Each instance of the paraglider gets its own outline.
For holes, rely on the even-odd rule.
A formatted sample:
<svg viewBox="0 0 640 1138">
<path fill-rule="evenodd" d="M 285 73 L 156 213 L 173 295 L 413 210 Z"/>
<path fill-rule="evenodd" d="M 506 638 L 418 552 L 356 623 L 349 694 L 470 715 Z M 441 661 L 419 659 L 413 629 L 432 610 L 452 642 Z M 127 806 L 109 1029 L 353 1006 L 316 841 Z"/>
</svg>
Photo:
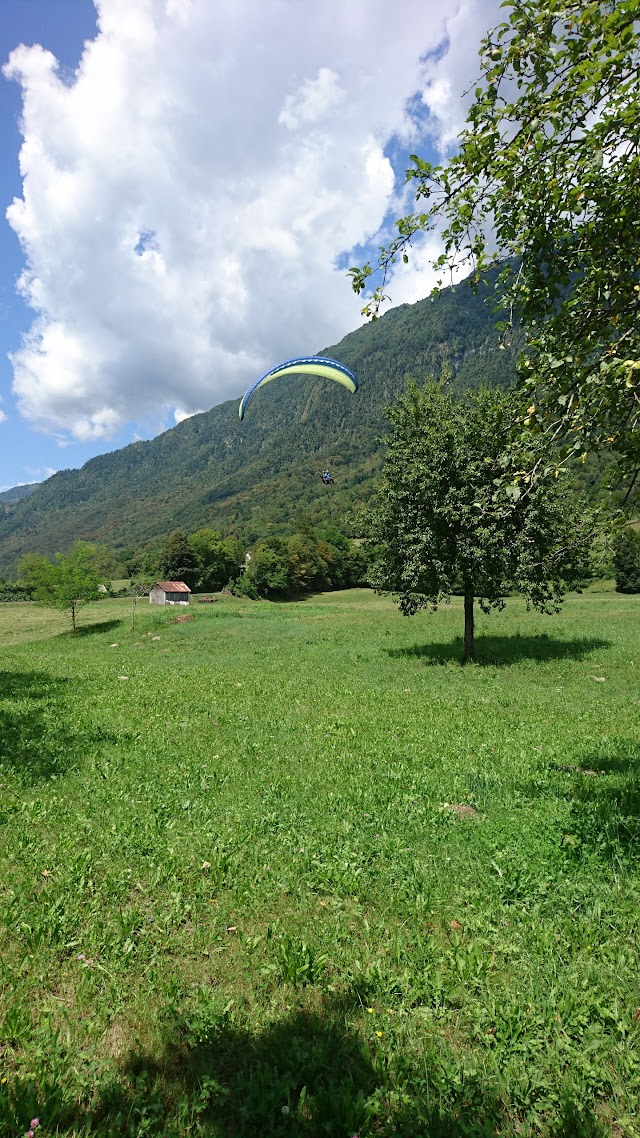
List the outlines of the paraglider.
<svg viewBox="0 0 640 1138">
<path fill-rule="evenodd" d="M 334 480 L 332 476 L 328 470 L 323 470 L 320 475 L 322 480 L 323 484 L 328 485 L 334 485 Z"/>
<path fill-rule="evenodd" d="M 280 363 L 265 373 L 250 386 L 241 399 L 239 407 L 239 419 L 243 419 L 249 399 L 257 389 L 274 379 L 282 376 L 296 374 L 308 374 L 328 378 L 341 384 L 353 393 L 358 390 L 358 382 L 353 372 L 343 364 L 330 358 L 319 356 L 307 356 L 294 358 Z"/>
</svg>

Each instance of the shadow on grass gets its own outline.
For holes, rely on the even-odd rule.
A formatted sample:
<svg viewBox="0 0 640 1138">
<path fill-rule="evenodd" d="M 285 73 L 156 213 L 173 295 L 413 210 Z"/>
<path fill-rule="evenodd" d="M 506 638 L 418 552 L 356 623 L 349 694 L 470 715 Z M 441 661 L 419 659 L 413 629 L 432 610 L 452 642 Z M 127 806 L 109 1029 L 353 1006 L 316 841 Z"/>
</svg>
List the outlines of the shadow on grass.
<svg viewBox="0 0 640 1138">
<path fill-rule="evenodd" d="M 559 640 L 547 634 L 524 636 L 516 635 L 505 637 L 483 635 L 476 637 L 476 664 L 483 666 L 501 666 L 508 665 L 527 659 L 543 662 L 562 659 L 580 660 L 592 653 L 609 647 L 609 640 L 583 638 L 570 640 Z M 463 654 L 463 637 L 457 637 L 452 641 L 440 643 L 417 644 L 409 647 L 383 650 L 391 657 L 397 658 L 410 657 L 424 659 L 427 665 L 441 665 L 453 662 L 461 663 Z"/>
<path fill-rule="evenodd" d="M 99 633 L 104 633 L 112 631 L 122 626 L 123 622 L 120 618 L 107 620 L 83 625 L 79 624 L 74 633 L 73 629 L 68 629 L 58 635 L 74 639 Z"/>
<path fill-rule="evenodd" d="M 78 764 L 83 757 L 98 744 L 112 739 L 108 734 L 82 732 L 66 727 L 66 705 L 72 691 L 69 680 L 55 677 L 43 672 L 24 672 L 0 671 L 0 768 L 17 775 L 22 783 L 29 784 L 63 774 Z"/>
<path fill-rule="evenodd" d="M 569 849 L 579 857 L 584 851 L 592 851 L 614 860 L 630 857 L 636 859 L 640 856 L 640 741 L 632 739 L 619 739 L 604 741 L 601 748 L 573 756 L 570 762 L 558 766 L 554 771 L 560 781 L 558 791 L 564 798 L 570 791 L 572 798 L 568 834 L 575 844 L 569 843 Z"/>
<path fill-rule="evenodd" d="M 0 1089 L 0 1124 L 5 1093 L 5 1122 L 18 1129 L 35 1113 L 46 1119 L 48 1127 L 99 1138 L 188 1138 L 355 1138 L 375 1135 L 399 1138 L 510 1138 L 519 1131 L 515 1112 L 471 1070 L 465 1070 L 439 1035 L 430 1035 L 426 1027 L 419 1055 L 379 1049 L 376 1038 L 370 1045 L 345 1025 L 345 1010 L 334 1001 L 313 1012 L 295 1009 L 286 1018 L 259 1031 L 245 1030 L 222 1015 L 186 1015 L 179 1007 L 168 1025 L 172 1040 L 159 1055 L 131 1054 L 117 1077 L 112 1075 L 98 1088 L 88 1090 L 92 1108 L 73 1103 L 64 1082 L 48 1084 L 46 1101 L 27 1080 Z M 570 1102 L 557 1110 L 555 1138 L 605 1138 L 606 1132 L 592 1116 L 589 1104 Z"/>
</svg>

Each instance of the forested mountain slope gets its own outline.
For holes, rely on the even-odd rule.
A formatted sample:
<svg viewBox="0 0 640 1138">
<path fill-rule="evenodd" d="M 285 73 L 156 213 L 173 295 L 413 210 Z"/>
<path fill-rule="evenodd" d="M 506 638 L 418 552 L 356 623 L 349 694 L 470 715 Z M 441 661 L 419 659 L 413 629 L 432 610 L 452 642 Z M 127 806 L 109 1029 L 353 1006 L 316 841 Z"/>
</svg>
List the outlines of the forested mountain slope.
<svg viewBox="0 0 640 1138">
<path fill-rule="evenodd" d="M 30 483 L 28 484 L 20 484 L 5 491 L 0 492 L 0 506 L 11 506 L 32 494 L 37 488 L 38 483 Z"/>
<path fill-rule="evenodd" d="M 514 376 L 515 348 L 499 349 L 496 317 L 484 291 L 476 295 L 464 283 L 433 298 L 390 310 L 378 321 L 359 328 L 336 345 L 320 351 L 347 364 L 359 377 L 360 389 L 354 396 L 329 380 L 282 378 L 255 395 L 241 424 L 237 416 L 238 401 L 228 401 L 183 422 L 151 441 L 139 442 L 94 459 L 79 470 L 60 471 L 0 517 L 0 572 L 12 572 L 20 555 L 29 550 L 49 554 L 66 549 L 75 539 L 104 542 L 115 550 L 136 550 L 159 541 L 177 527 L 190 532 L 205 525 L 238 535 L 248 542 L 283 526 L 293 526 L 302 510 L 310 520 L 340 523 L 351 506 L 367 497 L 382 458 L 379 440 L 387 428 L 383 409 L 399 395 L 409 375 L 421 379 L 449 364 L 457 391 L 486 384 L 508 384 Z M 336 487 L 323 487 L 316 473 L 326 464 L 336 475 Z"/>
</svg>

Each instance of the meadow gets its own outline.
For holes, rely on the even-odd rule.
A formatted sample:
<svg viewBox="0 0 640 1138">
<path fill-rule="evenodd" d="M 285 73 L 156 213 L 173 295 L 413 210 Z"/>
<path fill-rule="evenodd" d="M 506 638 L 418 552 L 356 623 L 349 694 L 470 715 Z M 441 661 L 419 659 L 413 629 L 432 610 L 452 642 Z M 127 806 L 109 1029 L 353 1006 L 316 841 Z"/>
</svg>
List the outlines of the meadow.
<svg viewBox="0 0 640 1138">
<path fill-rule="evenodd" d="M 0 605 L 0 1135 L 19 1138 L 36 1116 L 38 1138 L 198 1138 L 489 1136 L 580 1138 L 640 1135 L 640 842 L 640 598 L 604 592 L 571 596 L 558 617 L 541 617 L 513 599 L 502 614 L 478 618 L 478 664 L 461 668 L 462 602 L 406 620 L 386 598 L 357 589 L 283 604 L 226 599 L 184 611 L 139 605 L 133 632 L 128 600 L 107 600 L 83 610 L 75 638 L 60 615 L 26 604 Z"/>
</svg>

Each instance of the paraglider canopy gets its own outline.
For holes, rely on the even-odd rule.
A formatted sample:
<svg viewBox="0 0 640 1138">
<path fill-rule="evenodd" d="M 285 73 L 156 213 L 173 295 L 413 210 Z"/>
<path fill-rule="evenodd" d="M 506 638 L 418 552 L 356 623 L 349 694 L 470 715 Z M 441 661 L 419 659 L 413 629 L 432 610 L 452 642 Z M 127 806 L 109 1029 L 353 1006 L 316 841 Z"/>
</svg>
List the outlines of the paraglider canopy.
<svg viewBox="0 0 640 1138">
<path fill-rule="evenodd" d="M 251 385 L 242 398 L 239 407 L 239 419 L 243 419 L 248 402 L 255 391 L 265 384 L 278 377 L 291 374 L 310 374 L 328 378 L 341 384 L 353 393 L 358 390 L 358 382 L 353 372 L 343 364 L 330 358 L 319 356 L 307 356 L 294 358 L 280 363 L 265 373 Z"/>
</svg>

